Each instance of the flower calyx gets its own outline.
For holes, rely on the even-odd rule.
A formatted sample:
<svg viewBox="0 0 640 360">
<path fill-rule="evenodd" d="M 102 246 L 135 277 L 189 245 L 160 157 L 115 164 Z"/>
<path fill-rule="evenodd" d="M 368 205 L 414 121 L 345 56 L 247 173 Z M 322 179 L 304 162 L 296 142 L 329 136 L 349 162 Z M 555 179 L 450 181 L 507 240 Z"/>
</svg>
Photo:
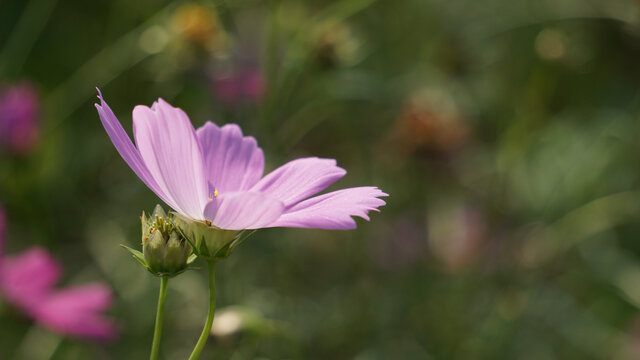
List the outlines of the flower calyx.
<svg viewBox="0 0 640 360">
<path fill-rule="evenodd" d="M 238 245 L 248 238 L 256 230 L 230 230 L 218 228 L 210 222 L 191 219 L 177 213 L 172 213 L 175 217 L 177 226 L 181 232 L 183 237 L 191 244 L 194 254 L 208 261 L 217 261 L 228 257 Z"/>
</svg>

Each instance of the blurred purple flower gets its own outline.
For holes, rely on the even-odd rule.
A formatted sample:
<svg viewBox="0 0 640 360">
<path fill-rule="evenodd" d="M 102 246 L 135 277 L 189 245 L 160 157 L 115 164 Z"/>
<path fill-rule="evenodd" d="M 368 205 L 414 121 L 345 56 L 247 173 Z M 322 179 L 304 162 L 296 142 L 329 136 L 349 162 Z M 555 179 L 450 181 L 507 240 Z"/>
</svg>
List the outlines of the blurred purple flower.
<svg viewBox="0 0 640 360">
<path fill-rule="evenodd" d="M 240 71 L 214 77 L 213 82 L 214 88 L 219 100 L 225 103 L 233 103 L 242 100 L 247 100 L 253 103 L 258 103 L 262 98 L 265 88 L 264 80 L 259 70 L 254 68 L 250 68 Z"/>
<path fill-rule="evenodd" d="M 195 220 L 202 220 L 218 228 L 230 230 L 254 229 L 270 227 L 287 227 L 337 229 L 352 229 L 357 226 L 352 216 L 359 216 L 369 221 L 368 212 L 386 204 L 379 197 L 388 196 L 376 187 L 359 187 L 340 190 L 314 197 L 309 197 L 323 190 L 346 174 L 345 170 L 337 166 L 334 159 L 302 158 L 289 162 L 263 177 L 264 155 L 253 137 L 243 135 L 240 127 L 232 123 L 221 127 L 209 122 L 196 131 L 185 112 L 160 99 L 150 108 L 140 105 L 133 109 L 133 125 L 137 149 L 107 104 L 100 94 L 101 105 L 96 104 L 101 120 L 116 149 L 142 181 L 166 203 L 180 214 Z"/>
<path fill-rule="evenodd" d="M 428 246 L 427 243 L 425 227 L 418 222 L 411 219 L 413 216 L 406 214 L 407 215 L 393 221 L 388 228 L 384 228 L 376 234 L 378 239 L 376 246 L 372 248 L 374 257 L 377 263 L 383 268 L 389 270 L 399 270 L 410 266 L 421 261 L 426 255 Z"/>
<path fill-rule="evenodd" d="M 111 303 L 111 290 L 104 285 L 97 283 L 54 289 L 55 284 L 59 281 L 61 274 L 61 265 L 43 249 L 38 247 L 33 247 L 17 255 L 5 256 L 2 250 L 4 240 L 5 220 L 4 213 L 0 209 L 0 294 L 9 302 L 23 311 L 42 326 L 62 335 L 103 340 L 112 339 L 116 334 L 114 322 L 100 313 L 109 308 Z"/>
<path fill-rule="evenodd" d="M 34 148 L 37 143 L 38 137 L 38 115 L 40 102 L 38 93 L 33 86 L 28 83 L 25 82 L 9 87 L 0 92 L 0 142 L 2 146 L 16 153 L 23 154 L 27 153 Z"/>
</svg>

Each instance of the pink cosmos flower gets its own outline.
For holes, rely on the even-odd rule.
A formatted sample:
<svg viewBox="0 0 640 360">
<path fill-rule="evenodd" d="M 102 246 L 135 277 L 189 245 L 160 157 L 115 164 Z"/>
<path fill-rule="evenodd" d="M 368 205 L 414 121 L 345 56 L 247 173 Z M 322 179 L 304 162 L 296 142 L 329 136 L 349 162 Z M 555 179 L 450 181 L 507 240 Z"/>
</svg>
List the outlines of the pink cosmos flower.
<svg viewBox="0 0 640 360">
<path fill-rule="evenodd" d="M 23 154 L 28 152 L 36 145 L 38 137 L 38 127 L 37 123 L 39 107 L 39 97 L 37 92 L 33 86 L 27 83 L 23 83 L 10 87 L 0 93 L 0 145 L 9 149 L 16 153 Z"/>
<path fill-rule="evenodd" d="M 323 190 L 346 174 L 345 170 L 337 166 L 335 160 L 312 157 L 294 160 L 285 164 L 263 177 L 264 167 L 264 154 L 253 137 L 243 135 L 238 125 L 230 124 L 220 127 L 210 122 L 195 130 L 185 112 L 160 99 L 150 107 L 139 105 L 133 111 L 134 145 L 100 93 L 100 104 L 96 105 L 101 121 L 118 152 L 137 175 L 151 190 L 178 213 L 195 220 L 204 221 L 220 229 L 235 230 L 275 227 L 287 227 L 333 229 L 352 229 L 356 227 L 353 215 L 369 220 L 368 212 L 386 204 L 379 197 L 388 196 L 376 187 L 357 187 L 340 190 L 309 198 Z"/>
<path fill-rule="evenodd" d="M 100 313 L 110 307 L 111 299 L 111 292 L 105 285 L 96 283 L 57 289 L 53 288 L 60 278 L 61 268 L 60 264 L 43 249 L 38 247 L 33 247 L 19 254 L 5 257 L 2 250 L 3 245 L 5 221 L 4 215 L 0 209 L 0 295 L 31 317 L 40 325 L 62 335 L 95 339 L 100 340 L 107 340 L 113 338 L 115 334 L 115 327 L 113 322 Z"/>
</svg>

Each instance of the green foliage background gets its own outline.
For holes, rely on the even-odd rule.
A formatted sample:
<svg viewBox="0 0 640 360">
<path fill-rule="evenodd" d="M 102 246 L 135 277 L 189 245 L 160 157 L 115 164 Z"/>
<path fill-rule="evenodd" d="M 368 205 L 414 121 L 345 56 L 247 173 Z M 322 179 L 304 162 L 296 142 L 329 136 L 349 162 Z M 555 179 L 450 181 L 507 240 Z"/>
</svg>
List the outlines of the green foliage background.
<svg viewBox="0 0 640 360">
<path fill-rule="evenodd" d="M 7 0 L 0 2 L 0 78 L 4 84 L 29 80 L 41 91 L 41 142 L 29 156 L 0 153 L 0 199 L 9 217 L 8 252 L 16 252 L 35 244 L 46 247 L 65 264 L 65 284 L 104 280 L 113 288 L 116 300 L 111 313 L 121 328 L 118 340 L 107 345 L 63 338 L 36 328 L 7 304 L 0 306 L 0 359 L 22 358 L 24 349 L 33 349 L 32 359 L 139 359 L 148 357 L 159 281 L 140 268 L 118 245 L 139 246 L 139 215 L 159 202 L 120 158 L 102 128 L 94 107 L 97 85 L 127 130 L 131 129 L 131 109 L 161 97 L 186 111 L 196 126 L 210 119 L 220 124 L 236 122 L 265 149 L 268 172 L 287 160 L 309 155 L 336 158 L 349 174 L 330 189 L 375 184 L 391 195 L 382 211 L 353 231 L 271 229 L 259 231 L 217 267 L 218 305 L 250 318 L 235 334 L 210 338 L 203 359 L 631 359 L 640 357 L 640 141 L 640 2 L 629 0 L 557 1 L 381 0 L 165 1 Z M 170 283 L 162 353 L 165 359 L 186 359 L 202 327 L 207 302 L 205 273 L 191 270 Z M 266 82 L 266 92 L 259 101 L 223 102 L 213 90 L 212 79 L 230 67 L 258 67 Z M 197 32 L 181 29 L 180 10 L 190 9 Z"/>
</svg>

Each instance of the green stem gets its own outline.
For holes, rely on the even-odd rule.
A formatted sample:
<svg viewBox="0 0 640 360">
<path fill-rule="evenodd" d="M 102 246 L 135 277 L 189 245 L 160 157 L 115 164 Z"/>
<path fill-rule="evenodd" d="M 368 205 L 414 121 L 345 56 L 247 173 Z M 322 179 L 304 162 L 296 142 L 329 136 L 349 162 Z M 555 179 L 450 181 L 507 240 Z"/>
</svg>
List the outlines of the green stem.
<svg viewBox="0 0 640 360">
<path fill-rule="evenodd" d="M 199 339 L 189 359 L 190 360 L 198 360 L 203 349 L 210 334 L 215 312 L 216 297 L 215 296 L 215 279 L 214 275 L 215 261 L 208 261 L 207 264 L 208 268 L 209 288 L 210 301 L 209 304 L 208 315 L 203 330 Z"/>
<path fill-rule="evenodd" d="M 151 353 L 150 360 L 157 360 L 159 355 L 159 351 L 161 338 L 164 310 L 164 306 L 169 278 L 167 277 L 161 277 L 161 284 L 160 288 L 155 325 L 154 334 Z"/>
</svg>

